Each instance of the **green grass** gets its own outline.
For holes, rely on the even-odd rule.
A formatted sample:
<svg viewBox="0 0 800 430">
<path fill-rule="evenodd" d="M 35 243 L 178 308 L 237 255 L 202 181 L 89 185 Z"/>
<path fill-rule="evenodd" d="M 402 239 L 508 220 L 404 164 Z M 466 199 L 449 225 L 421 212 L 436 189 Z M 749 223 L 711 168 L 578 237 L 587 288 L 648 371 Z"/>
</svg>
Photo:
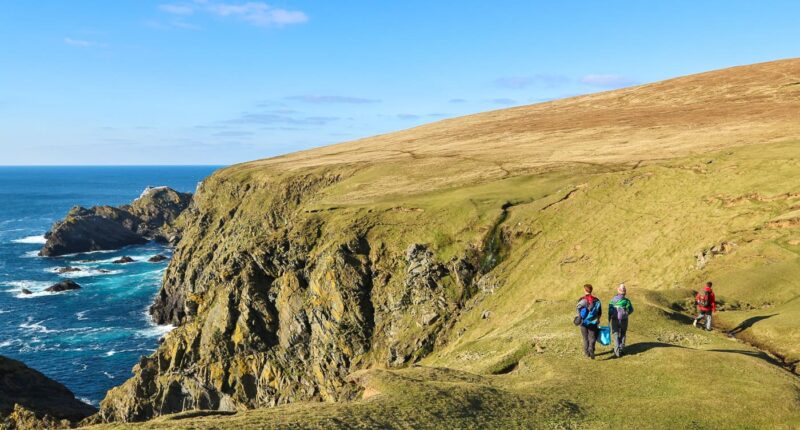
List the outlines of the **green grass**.
<svg viewBox="0 0 800 430">
<path fill-rule="evenodd" d="M 748 147 L 640 165 L 570 166 L 503 179 L 462 178 L 458 184 L 428 184 L 424 174 L 404 185 L 400 194 L 359 195 L 360 184 L 380 179 L 388 167 L 355 168 L 304 209 L 303 221 L 320 225 L 320 237 L 343 237 L 355 231 L 364 231 L 373 247 L 397 258 L 410 243 L 431 243 L 440 262 L 486 246 L 488 237 L 500 237 L 497 264 L 489 274 L 499 281 L 496 291 L 478 294 L 470 300 L 441 345 L 416 368 L 396 371 L 374 370 L 359 378 L 368 391 L 381 394 L 352 403 L 297 404 L 221 417 L 163 418 L 139 426 L 115 425 L 100 428 L 593 428 L 791 429 L 800 427 L 800 380 L 768 354 L 717 331 L 708 333 L 689 326 L 691 292 L 712 279 L 723 311 L 717 315 L 718 329 L 743 325 L 737 336 L 792 363 L 800 358 L 800 298 L 800 227 L 773 227 L 770 222 L 797 213 L 800 170 L 800 142 L 787 142 Z M 581 358 L 578 331 L 570 322 L 583 283 L 591 282 L 605 303 L 622 280 L 627 284 L 636 310 L 631 320 L 628 356 L 612 360 L 606 348 L 595 362 Z M 694 255 L 724 241 L 736 244 L 729 253 L 711 258 L 699 268 Z M 220 206 L 237 197 L 219 193 Z M 258 214 L 257 204 L 237 209 Z"/>
</svg>

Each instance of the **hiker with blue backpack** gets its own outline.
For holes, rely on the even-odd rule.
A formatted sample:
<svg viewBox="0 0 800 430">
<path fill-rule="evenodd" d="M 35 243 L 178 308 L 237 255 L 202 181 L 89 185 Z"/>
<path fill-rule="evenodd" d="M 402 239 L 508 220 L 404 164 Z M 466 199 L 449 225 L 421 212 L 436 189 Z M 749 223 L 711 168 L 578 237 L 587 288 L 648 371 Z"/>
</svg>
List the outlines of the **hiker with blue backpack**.
<svg viewBox="0 0 800 430">
<path fill-rule="evenodd" d="M 599 322 L 602 315 L 602 306 L 599 298 L 592 295 L 593 288 L 591 284 L 584 284 L 585 295 L 578 301 L 576 308 L 578 314 L 575 318 L 575 325 L 579 325 L 582 333 L 584 354 L 591 359 L 595 359 L 595 345 L 598 339 L 599 331 Z"/>
<path fill-rule="evenodd" d="M 622 355 L 626 340 L 626 334 L 628 326 L 628 317 L 634 310 L 631 302 L 626 296 L 626 287 L 624 283 L 619 285 L 617 292 L 618 294 L 613 297 L 609 303 L 608 313 L 609 325 L 613 334 L 614 342 L 614 354 L 618 359 Z"/>
</svg>

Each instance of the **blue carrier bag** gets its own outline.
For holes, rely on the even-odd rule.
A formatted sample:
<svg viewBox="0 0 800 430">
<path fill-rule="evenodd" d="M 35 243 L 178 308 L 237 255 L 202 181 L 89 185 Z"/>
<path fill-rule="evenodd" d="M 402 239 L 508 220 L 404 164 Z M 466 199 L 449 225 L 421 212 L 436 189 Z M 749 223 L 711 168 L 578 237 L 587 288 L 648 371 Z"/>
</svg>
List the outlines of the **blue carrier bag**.
<svg viewBox="0 0 800 430">
<path fill-rule="evenodd" d="M 611 341 L 610 327 L 608 326 L 602 326 L 600 327 L 599 328 L 599 341 L 602 345 L 606 346 L 610 345 Z"/>
</svg>

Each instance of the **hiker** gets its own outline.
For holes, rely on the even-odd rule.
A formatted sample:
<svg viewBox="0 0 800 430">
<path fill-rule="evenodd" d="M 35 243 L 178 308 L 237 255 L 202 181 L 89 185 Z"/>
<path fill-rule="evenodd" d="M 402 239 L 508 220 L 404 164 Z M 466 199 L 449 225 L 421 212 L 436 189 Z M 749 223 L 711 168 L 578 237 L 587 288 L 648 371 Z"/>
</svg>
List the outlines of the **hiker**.
<svg viewBox="0 0 800 430">
<path fill-rule="evenodd" d="M 617 289 L 618 294 L 613 297 L 609 303 L 608 312 L 609 325 L 614 338 L 614 355 L 621 358 L 625 344 L 628 325 L 628 317 L 634 310 L 631 302 L 626 296 L 626 286 L 622 282 Z"/>
<path fill-rule="evenodd" d="M 592 295 L 593 286 L 590 284 L 584 284 L 585 295 L 578 301 L 576 308 L 578 315 L 575 322 L 579 322 L 581 332 L 583 341 L 584 354 L 591 359 L 595 359 L 595 346 L 599 333 L 599 329 L 598 325 L 602 314 L 602 308 L 599 298 Z"/>
<path fill-rule="evenodd" d="M 707 331 L 711 331 L 712 321 L 712 313 L 716 311 L 716 301 L 714 292 L 712 288 L 712 282 L 708 281 L 703 290 L 696 295 L 695 300 L 698 310 L 698 315 L 693 322 L 693 326 L 696 327 L 699 320 L 705 318 L 705 328 Z"/>
</svg>

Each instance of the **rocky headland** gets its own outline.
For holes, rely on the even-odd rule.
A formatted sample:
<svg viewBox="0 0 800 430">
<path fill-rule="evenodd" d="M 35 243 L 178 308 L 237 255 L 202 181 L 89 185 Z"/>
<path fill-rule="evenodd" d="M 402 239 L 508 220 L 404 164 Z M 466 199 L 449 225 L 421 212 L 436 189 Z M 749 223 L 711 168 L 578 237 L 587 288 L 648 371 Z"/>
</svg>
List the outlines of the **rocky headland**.
<svg viewBox="0 0 800 430">
<path fill-rule="evenodd" d="M 71 391 L 61 384 L 48 378 L 39 372 L 18 361 L 0 356 L 0 429 L 7 430 L 31 430 L 69 428 L 75 425 L 80 421 L 96 412 L 95 408 L 77 399 Z"/>
<path fill-rule="evenodd" d="M 118 207 L 106 206 L 96 206 L 89 209 L 77 206 L 71 209 L 64 220 L 55 223 L 49 232 L 45 233 L 46 243 L 38 255 L 51 257 L 75 253 L 104 250 L 113 250 L 132 245 L 143 244 L 153 240 L 165 243 L 176 243 L 180 234 L 174 226 L 175 221 L 191 204 L 193 195 L 176 191 L 168 187 L 150 187 L 145 190 L 142 195 L 130 204 Z"/>
</svg>

